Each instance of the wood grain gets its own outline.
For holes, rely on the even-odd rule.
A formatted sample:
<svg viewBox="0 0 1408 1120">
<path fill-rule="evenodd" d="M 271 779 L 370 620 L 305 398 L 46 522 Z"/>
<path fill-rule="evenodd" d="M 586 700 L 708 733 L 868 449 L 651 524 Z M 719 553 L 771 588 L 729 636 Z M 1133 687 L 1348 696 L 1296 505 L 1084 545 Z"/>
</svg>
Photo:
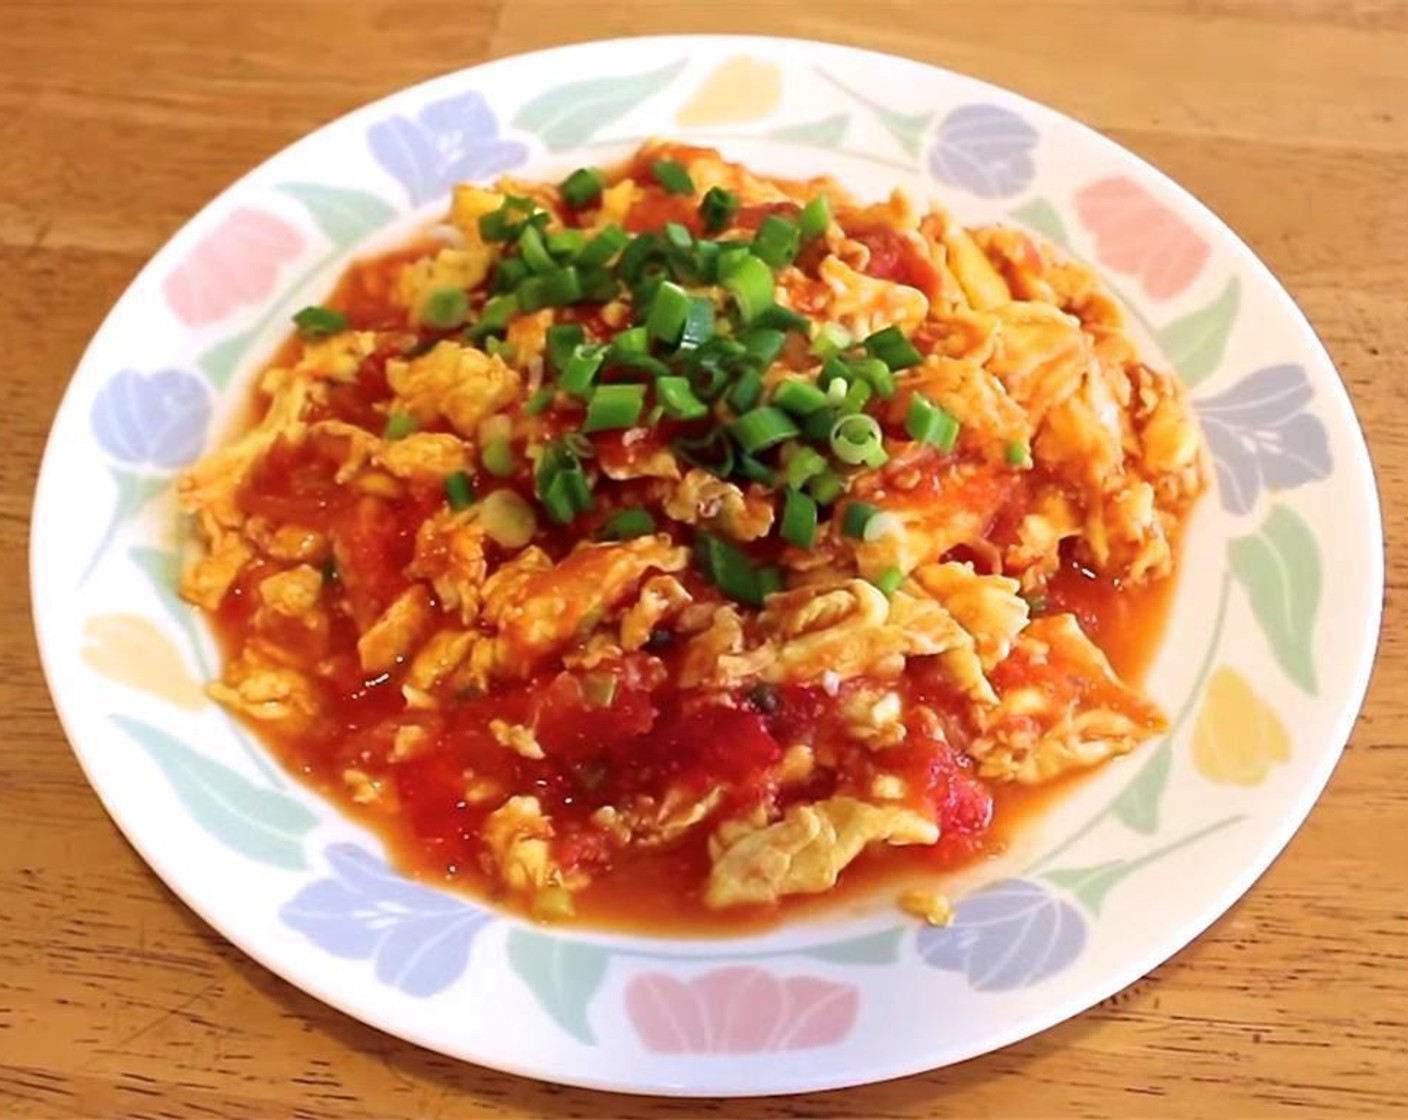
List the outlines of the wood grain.
<svg viewBox="0 0 1408 1120">
<path fill-rule="evenodd" d="M 545 0 L 214 2 L 0 0 L 0 339 L 5 340 L 8 452 L 0 460 L 0 799 L 0 1115 L 159 1117 L 723 1116 L 1384 1115 L 1408 1111 L 1408 861 L 1401 856 L 1408 801 L 1408 639 L 1399 627 L 1408 514 L 1394 499 L 1408 484 L 1408 328 L 1402 311 L 1408 272 L 1408 4 L 1391 0 L 1188 0 L 953 3 L 834 0 L 717 0 L 709 5 L 623 0 L 608 6 Z M 489 58 L 574 39 L 655 32 L 744 30 L 834 39 L 910 55 L 996 81 L 1084 119 L 1171 173 L 1225 217 L 1275 271 L 1313 320 L 1348 383 L 1368 435 L 1386 502 L 1390 594 L 1379 663 L 1364 715 L 1325 796 L 1283 857 L 1232 912 L 1183 953 L 1107 1004 L 1025 1043 L 939 1073 L 846 1092 L 725 1104 L 632 1099 L 564 1089 L 459 1064 L 398 1042 L 331 1011 L 249 962 L 177 902 L 122 841 L 79 773 L 47 698 L 30 630 L 24 555 L 33 482 L 51 414 L 88 337 L 144 260 L 212 195 L 253 164 L 335 115 L 421 78 Z"/>
</svg>

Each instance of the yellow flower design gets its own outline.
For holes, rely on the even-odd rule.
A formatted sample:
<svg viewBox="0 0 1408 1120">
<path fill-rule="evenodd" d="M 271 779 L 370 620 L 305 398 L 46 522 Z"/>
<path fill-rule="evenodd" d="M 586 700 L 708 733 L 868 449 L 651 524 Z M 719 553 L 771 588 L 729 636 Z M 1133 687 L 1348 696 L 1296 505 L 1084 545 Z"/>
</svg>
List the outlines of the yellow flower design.
<svg viewBox="0 0 1408 1120">
<path fill-rule="evenodd" d="M 1290 756 L 1290 739 L 1281 720 L 1236 670 L 1221 666 L 1211 677 L 1194 729 L 1192 746 L 1194 763 L 1199 773 L 1212 782 L 1250 787 L 1264 782 L 1274 764 L 1286 762 Z"/>
<path fill-rule="evenodd" d="M 692 127 L 745 123 L 763 118 L 773 111 L 781 100 L 782 88 L 781 74 L 777 66 L 745 56 L 736 56 L 723 62 L 710 74 L 676 115 L 677 125 Z"/>
<path fill-rule="evenodd" d="M 84 629 L 86 643 L 82 651 L 83 660 L 99 674 L 120 684 L 158 697 L 187 710 L 197 710 L 208 702 L 203 690 L 190 673 L 170 641 L 148 620 L 132 614 L 108 614 L 89 618 Z"/>
</svg>

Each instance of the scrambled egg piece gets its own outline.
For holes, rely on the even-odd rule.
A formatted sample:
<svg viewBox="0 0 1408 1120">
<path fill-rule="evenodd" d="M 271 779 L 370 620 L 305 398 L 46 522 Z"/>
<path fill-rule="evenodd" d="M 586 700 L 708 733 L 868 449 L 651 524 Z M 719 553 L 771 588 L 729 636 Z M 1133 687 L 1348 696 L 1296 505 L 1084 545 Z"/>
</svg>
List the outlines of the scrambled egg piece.
<svg viewBox="0 0 1408 1120">
<path fill-rule="evenodd" d="M 522 383 L 521 375 L 497 356 L 449 341 L 442 341 L 427 353 L 412 359 L 387 361 L 386 368 L 388 383 L 397 397 L 396 410 L 408 414 L 423 426 L 443 416 L 459 434 L 467 439 L 473 438 L 481 419 L 512 404 L 520 395 Z"/>
<path fill-rule="evenodd" d="M 356 643 L 362 668 L 369 673 L 379 673 L 390 669 L 409 654 L 418 643 L 431 623 L 433 607 L 426 587 L 422 584 L 413 584 L 393 601 Z"/>
<path fill-rule="evenodd" d="M 671 518 L 689 525 L 703 525 L 714 528 L 738 541 L 749 541 L 765 537 L 773 524 L 774 503 L 771 497 L 759 488 L 751 487 L 746 491 L 701 469 L 693 468 L 688 471 L 665 500 L 664 509 Z"/>
<path fill-rule="evenodd" d="M 857 337 L 863 337 L 887 326 L 897 326 L 907 335 L 913 332 L 928 314 L 929 305 L 927 297 L 917 289 L 888 280 L 878 279 L 857 271 L 832 255 L 824 259 L 819 266 L 819 274 L 829 296 L 829 303 L 822 311 L 822 317 L 842 324 Z"/>
<path fill-rule="evenodd" d="M 869 844 L 886 843 L 891 845 L 934 844 L 940 831 L 932 821 L 909 809 L 894 805 L 876 806 L 848 797 L 834 797 L 820 802 L 792 806 L 780 822 L 759 828 L 747 825 L 721 828 L 711 843 L 712 865 L 705 895 L 706 904 L 713 908 L 775 902 L 784 895 L 823 892 L 834 886 L 841 871 Z"/>
</svg>

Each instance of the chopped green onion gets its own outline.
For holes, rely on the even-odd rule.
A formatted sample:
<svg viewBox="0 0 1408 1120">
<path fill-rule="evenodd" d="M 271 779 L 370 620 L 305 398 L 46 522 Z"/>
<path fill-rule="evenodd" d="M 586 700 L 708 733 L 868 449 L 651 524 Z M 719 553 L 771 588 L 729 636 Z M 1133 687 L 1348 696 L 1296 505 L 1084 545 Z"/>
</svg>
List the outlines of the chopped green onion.
<svg viewBox="0 0 1408 1120">
<path fill-rule="evenodd" d="M 880 398 L 889 399 L 894 396 L 896 389 L 895 376 L 885 363 L 875 358 L 861 358 L 850 363 L 852 371 L 869 385 Z"/>
<path fill-rule="evenodd" d="M 575 349 L 585 341 L 585 332 L 581 323 L 561 323 L 549 327 L 546 332 L 546 351 L 550 368 L 560 374 L 565 368 Z"/>
<path fill-rule="evenodd" d="M 921 363 L 923 359 L 921 354 L 896 326 L 889 326 L 868 336 L 863 343 L 868 354 L 883 361 L 889 369 L 896 371 L 912 367 Z"/>
<path fill-rule="evenodd" d="M 469 341 L 478 341 L 492 334 L 496 334 L 505 330 L 513 314 L 519 310 L 518 297 L 512 294 L 496 296 L 488 300 L 481 311 L 479 320 L 464 333 Z"/>
<path fill-rule="evenodd" d="M 291 318 L 299 334 L 306 339 L 319 340 L 348 329 L 348 319 L 343 312 L 330 308 L 315 305 L 302 308 Z"/>
<path fill-rule="evenodd" d="M 735 193 L 715 185 L 707 190 L 700 203 L 699 211 L 706 233 L 717 233 L 729 225 L 739 208 L 739 198 Z"/>
<path fill-rule="evenodd" d="M 580 229 L 568 228 L 549 232 L 544 239 L 545 246 L 554 257 L 564 261 L 574 261 L 586 244 L 586 234 Z"/>
<path fill-rule="evenodd" d="M 816 500 L 819 505 L 830 505 L 843 495 L 845 488 L 845 484 L 841 477 L 833 470 L 828 468 L 809 480 L 806 486 L 808 493 Z"/>
<path fill-rule="evenodd" d="M 832 393 L 836 402 L 844 398 L 844 392 L 852 379 L 852 370 L 848 363 L 838 355 L 833 355 L 825 360 L 816 382 L 819 387 Z M 842 386 L 842 390 L 837 390 L 833 387 L 839 382 Z"/>
<path fill-rule="evenodd" d="M 629 284 L 635 284 L 644 274 L 647 266 L 658 264 L 665 253 L 666 247 L 659 235 L 652 232 L 645 232 L 636 236 L 627 243 L 614 267 L 622 280 Z"/>
<path fill-rule="evenodd" d="M 653 177 L 668 193 L 686 195 L 694 193 L 694 184 L 686 168 L 679 162 L 672 160 L 660 160 L 654 162 L 651 169 Z"/>
<path fill-rule="evenodd" d="M 780 529 L 780 534 L 784 540 L 802 549 L 812 549 L 815 540 L 818 518 L 818 506 L 814 500 L 796 489 L 789 489 L 786 494 Z"/>
<path fill-rule="evenodd" d="M 1038 592 L 1025 592 L 1018 594 L 1027 604 L 1029 615 L 1036 615 L 1045 613 L 1049 606 L 1049 599 L 1046 594 Z"/>
<path fill-rule="evenodd" d="M 849 465 L 856 465 L 867 462 L 874 457 L 877 449 L 882 449 L 882 436 L 879 423 L 872 417 L 861 413 L 843 416 L 835 422 L 829 437 L 830 448 L 837 459 Z"/>
<path fill-rule="evenodd" d="M 813 355 L 825 359 L 837 354 L 853 344 L 853 336 L 841 323 L 825 322 L 818 325 L 816 336 L 813 340 L 810 349 Z"/>
<path fill-rule="evenodd" d="M 671 446 L 673 451 L 678 457 L 691 465 L 707 470 L 721 478 L 726 478 L 734 471 L 735 453 L 733 445 L 722 428 L 714 428 L 704 436 L 694 439 L 676 439 Z"/>
<path fill-rule="evenodd" d="M 689 302 L 689 307 L 679 339 L 679 347 L 684 350 L 695 349 L 713 336 L 715 328 L 715 310 L 712 300 L 705 296 L 691 296 Z"/>
<path fill-rule="evenodd" d="M 538 416 L 551 406 L 554 395 L 552 390 L 545 388 L 539 388 L 528 400 L 525 406 L 525 412 L 529 415 Z"/>
<path fill-rule="evenodd" d="M 597 540 L 617 541 L 630 539 L 651 534 L 656 531 L 656 523 L 654 518 L 647 510 L 639 508 L 624 509 L 613 515 L 604 522 L 597 534 Z"/>
<path fill-rule="evenodd" d="M 619 291 L 619 283 L 607 268 L 593 267 L 577 269 L 582 292 L 582 302 L 604 303 L 615 299 Z"/>
<path fill-rule="evenodd" d="M 809 319 L 774 302 L 760 310 L 752 321 L 752 326 L 782 330 L 806 330 L 809 326 Z"/>
<path fill-rule="evenodd" d="M 860 413 L 874 392 L 865 380 L 856 379 L 849 384 L 844 398 L 840 406 L 842 411 L 848 413 Z"/>
<path fill-rule="evenodd" d="M 719 267 L 721 284 L 733 297 L 741 318 L 746 323 L 750 323 L 772 304 L 773 287 L 774 283 L 771 270 L 759 259 L 749 254 L 735 257 L 721 258 Z"/>
<path fill-rule="evenodd" d="M 716 241 L 696 241 L 691 256 L 687 259 L 682 257 L 672 262 L 672 266 L 678 278 L 684 277 L 692 283 L 713 285 L 718 280 L 718 263 L 721 253 L 720 246 Z"/>
<path fill-rule="evenodd" d="M 565 477 L 557 474 L 540 495 L 540 499 L 550 519 L 557 524 L 567 524 L 575 517 L 575 511 L 571 497 L 568 492 L 568 485 Z"/>
<path fill-rule="evenodd" d="M 594 379 L 603 365 L 605 353 L 601 347 L 583 343 L 574 348 L 559 378 L 559 384 L 564 391 L 583 400 L 587 398 Z"/>
<path fill-rule="evenodd" d="M 474 493 L 472 484 L 468 475 L 462 471 L 458 471 L 446 476 L 443 485 L 447 501 L 452 511 L 459 512 L 469 507 L 474 502 Z"/>
<path fill-rule="evenodd" d="M 691 248 L 694 242 L 694 238 L 687 227 L 677 222 L 667 222 L 663 228 L 664 236 L 667 244 L 676 249 L 687 250 Z"/>
<path fill-rule="evenodd" d="M 1014 466 L 1024 466 L 1029 463 L 1030 451 L 1027 442 L 1023 440 L 1008 441 L 1004 449 L 1004 457 L 1007 464 Z"/>
<path fill-rule="evenodd" d="M 684 289 L 672 282 L 666 281 L 659 285 L 651 302 L 645 325 L 649 335 L 672 347 L 679 341 L 691 308 L 691 299 Z"/>
<path fill-rule="evenodd" d="M 734 545 L 708 532 L 698 532 L 695 536 L 695 554 L 698 565 L 705 576 L 730 598 L 751 606 L 761 606 L 766 591 L 772 588 L 773 579 L 769 577 L 766 585 L 760 582 L 758 571 L 745 553 Z"/>
<path fill-rule="evenodd" d="M 825 193 L 816 195 L 802 210 L 798 222 L 802 238 L 812 238 L 822 235 L 831 223 L 831 208 L 829 198 Z"/>
<path fill-rule="evenodd" d="M 572 172 L 560 185 L 559 190 L 564 201 L 575 210 L 583 209 L 600 198 L 604 185 L 604 176 L 600 170 L 590 167 L 582 167 Z"/>
<path fill-rule="evenodd" d="M 536 205 L 531 198 L 520 196 L 508 195 L 499 209 L 481 216 L 479 220 L 480 236 L 487 242 L 502 242 L 514 239 L 525 225 L 539 220 L 546 221 L 547 215 L 536 209 Z"/>
<path fill-rule="evenodd" d="M 931 445 L 946 454 L 953 450 L 959 433 L 959 422 L 949 413 L 917 392 L 911 399 L 906 420 L 906 431 L 913 439 Z"/>
<path fill-rule="evenodd" d="M 752 456 L 745 454 L 738 456 L 735 468 L 735 473 L 751 481 L 759 483 L 771 489 L 775 487 L 777 479 L 776 471 Z"/>
<path fill-rule="evenodd" d="M 816 442 L 825 442 L 829 440 L 832 428 L 840 414 L 839 410 L 835 407 L 829 405 L 810 414 L 803 422 L 803 431 L 807 439 Z"/>
<path fill-rule="evenodd" d="M 671 371 L 669 366 L 663 361 L 645 354 L 630 352 L 619 354 L 608 352 L 608 363 L 618 367 L 637 372 L 646 373 L 653 377 L 657 377 L 669 375 Z"/>
<path fill-rule="evenodd" d="M 743 372 L 734 383 L 728 394 L 728 402 L 736 412 L 743 413 L 755 407 L 762 396 L 763 384 L 761 374 L 756 370 L 750 369 Z"/>
<path fill-rule="evenodd" d="M 874 586 L 888 598 L 892 597 L 905 580 L 905 573 L 898 567 L 892 567 L 885 570 L 875 577 L 873 581 Z"/>
<path fill-rule="evenodd" d="M 553 270 L 558 266 L 548 251 L 542 236 L 536 227 L 528 225 L 523 230 L 518 239 L 519 254 L 533 273 L 545 273 Z"/>
<path fill-rule="evenodd" d="M 416 431 L 418 427 L 416 420 L 411 415 L 401 412 L 393 412 L 388 417 L 383 432 L 383 438 L 389 441 L 394 441 L 402 439 Z"/>
<path fill-rule="evenodd" d="M 505 362 L 512 362 L 516 357 L 518 349 L 515 345 L 495 336 L 490 336 L 484 343 L 485 352 L 500 359 Z"/>
<path fill-rule="evenodd" d="M 787 485 L 794 488 L 800 488 L 809 480 L 827 469 L 827 459 L 811 448 L 799 445 L 792 448 L 791 456 L 787 458 L 784 478 Z"/>
<path fill-rule="evenodd" d="M 509 489 L 498 489 L 487 494 L 481 503 L 479 520 L 489 538 L 502 547 L 509 549 L 521 549 L 531 541 L 537 530 L 537 517 L 530 503 L 516 491 Z"/>
<path fill-rule="evenodd" d="M 520 307 L 525 312 L 533 312 L 545 307 L 567 306 L 580 300 L 583 293 L 579 274 L 574 266 L 565 266 L 537 274 L 522 283 L 516 291 Z"/>
<path fill-rule="evenodd" d="M 786 341 L 786 335 L 783 331 L 769 328 L 756 327 L 746 331 L 740 336 L 739 340 L 749 354 L 756 358 L 765 368 L 773 363 L 782 351 Z"/>
<path fill-rule="evenodd" d="M 565 438 L 545 447 L 535 474 L 535 489 L 545 509 L 553 520 L 560 524 L 568 524 L 577 513 L 586 512 L 593 504 L 590 488 L 576 453 Z"/>
<path fill-rule="evenodd" d="M 842 516 L 842 535 L 855 539 L 864 539 L 866 528 L 874 518 L 881 513 L 878 507 L 862 501 L 853 501 L 847 505 Z"/>
<path fill-rule="evenodd" d="M 500 437 L 487 442 L 481 454 L 481 461 L 486 471 L 497 477 L 509 477 L 515 472 L 517 465 L 509 439 Z"/>
<path fill-rule="evenodd" d="M 519 257 L 502 257 L 495 267 L 491 286 L 493 291 L 497 293 L 511 292 L 531 274 L 527 266 Z"/>
<path fill-rule="evenodd" d="M 827 394 L 810 382 L 796 379 L 789 379 L 780 383 L 774 391 L 771 399 L 773 404 L 799 418 L 804 418 L 816 411 L 827 406 Z"/>
<path fill-rule="evenodd" d="M 577 255 L 575 263 L 582 268 L 602 267 L 606 265 L 630 243 L 630 237 L 619 225 L 611 224 L 601 229 L 596 235 Z"/>
<path fill-rule="evenodd" d="M 647 353 L 649 348 L 649 333 L 647 328 L 643 326 L 633 328 L 619 332 L 612 340 L 612 351 L 618 354 L 632 352 Z"/>
<path fill-rule="evenodd" d="M 799 434 L 799 430 L 791 417 L 779 408 L 764 406 L 747 411 L 730 425 L 730 433 L 745 453 L 754 454 Z"/>
<path fill-rule="evenodd" d="M 467 319 L 469 304 L 466 292 L 460 289 L 447 287 L 434 289 L 425 298 L 421 306 L 420 319 L 427 325 L 435 329 L 448 330 L 461 325 Z"/>
<path fill-rule="evenodd" d="M 708 414 L 708 406 L 695 395 L 687 378 L 676 376 L 664 376 L 657 379 L 654 386 L 657 397 L 666 414 L 673 418 L 686 421 L 698 419 Z"/>
<path fill-rule="evenodd" d="M 637 422 L 644 407 L 645 386 L 636 384 L 613 384 L 597 387 L 590 398 L 582 431 L 588 433 L 599 431 L 631 428 Z"/>
<path fill-rule="evenodd" d="M 785 268 L 794 261 L 800 246 L 800 232 L 796 222 L 776 214 L 769 214 L 759 226 L 751 251 L 774 270 Z"/>
</svg>

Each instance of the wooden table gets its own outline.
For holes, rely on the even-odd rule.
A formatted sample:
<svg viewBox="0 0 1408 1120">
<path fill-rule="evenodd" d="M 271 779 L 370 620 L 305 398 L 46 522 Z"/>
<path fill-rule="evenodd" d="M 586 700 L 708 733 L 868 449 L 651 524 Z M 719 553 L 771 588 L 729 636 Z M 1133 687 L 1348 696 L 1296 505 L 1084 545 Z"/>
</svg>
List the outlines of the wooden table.
<svg viewBox="0 0 1408 1120">
<path fill-rule="evenodd" d="M 718 1104 L 643 1100 L 563 1089 L 463 1065 L 396 1041 L 328 1009 L 250 962 L 181 906 L 123 842 L 80 775 L 49 703 L 30 632 L 25 552 L 32 486 L 49 421 L 89 335 L 146 258 L 201 205 L 245 169 L 341 112 L 432 74 L 569 39 L 647 32 L 752 30 L 839 40 L 909 55 L 996 81 L 1083 119 L 1168 171 L 1218 211 L 1279 274 L 1329 345 L 1364 421 L 1385 496 L 1408 486 L 1408 319 L 1408 3 L 1392 0 L 1192 0 L 941 3 L 839 0 L 570 3 L 554 0 L 359 1 L 355 0 L 0 0 L 0 320 L 10 449 L 0 462 L 0 889 L 0 1115 L 194 1117 L 779 1116 L 1403 1114 L 1408 1108 L 1408 862 L 1403 853 L 1408 794 L 1408 649 L 1397 608 L 1406 569 L 1389 564 L 1390 601 L 1377 675 L 1356 734 L 1320 805 L 1282 858 L 1242 903 L 1190 948 L 1112 1001 L 1039 1037 L 953 1069 L 874 1087 L 799 1098 Z M 1401 546 L 1408 524 L 1389 496 L 1388 539 Z"/>
</svg>

